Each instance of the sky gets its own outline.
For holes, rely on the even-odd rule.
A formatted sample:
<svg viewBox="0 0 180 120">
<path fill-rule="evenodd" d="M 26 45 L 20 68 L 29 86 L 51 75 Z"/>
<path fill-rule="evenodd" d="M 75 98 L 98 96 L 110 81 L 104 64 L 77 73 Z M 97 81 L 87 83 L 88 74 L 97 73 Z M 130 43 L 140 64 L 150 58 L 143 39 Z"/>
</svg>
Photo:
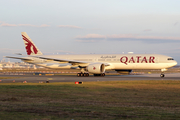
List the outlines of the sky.
<svg viewBox="0 0 180 120">
<path fill-rule="evenodd" d="M 173 57 L 178 63 L 179 66 L 180 64 L 180 1 L 179 0 L 0 0 L 0 60 L 5 56 L 14 55 L 16 53 L 26 54 L 24 44 L 21 36 L 21 32 L 26 32 L 42 53 L 47 54 L 119 54 L 133 52 L 136 54 L 148 53 L 157 54 L 161 54 Z"/>
</svg>

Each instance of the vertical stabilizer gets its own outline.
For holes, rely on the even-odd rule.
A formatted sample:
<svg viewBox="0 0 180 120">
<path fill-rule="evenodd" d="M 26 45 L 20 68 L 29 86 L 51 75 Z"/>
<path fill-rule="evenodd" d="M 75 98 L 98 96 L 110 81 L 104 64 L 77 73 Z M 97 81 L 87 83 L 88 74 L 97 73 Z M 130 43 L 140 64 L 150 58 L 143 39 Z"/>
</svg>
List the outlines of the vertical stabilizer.
<svg viewBox="0 0 180 120">
<path fill-rule="evenodd" d="M 23 40 L 25 45 L 25 50 L 26 48 L 27 55 L 42 55 L 42 53 L 36 46 L 27 34 L 26 32 L 21 32 Z"/>
</svg>

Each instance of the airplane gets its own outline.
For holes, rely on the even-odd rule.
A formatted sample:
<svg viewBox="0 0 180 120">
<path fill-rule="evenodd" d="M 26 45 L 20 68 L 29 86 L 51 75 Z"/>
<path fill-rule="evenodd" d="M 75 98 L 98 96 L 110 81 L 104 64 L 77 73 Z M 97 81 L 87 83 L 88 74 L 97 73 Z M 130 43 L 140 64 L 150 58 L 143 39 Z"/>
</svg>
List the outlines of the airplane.
<svg viewBox="0 0 180 120">
<path fill-rule="evenodd" d="M 89 76 L 89 72 L 90 73 L 94 74 L 94 76 L 105 76 L 105 71 L 108 70 L 114 70 L 118 72 L 119 73 L 128 72 L 129 74 L 132 70 L 139 69 L 160 69 L 161 71 L 160 77 L 165 77 L 164 73 L 167 69 L 176 65 L 177 65 L 177 62 L 171 57 L 163 55 L 157 54 L 92 54 L 72 55 L 43 55 L 42 53 L 36 46 L 27 34 L 26 32 L 21 32 L 23 40 L 25 45 L 26 51 L 28 56 L 24 57 L 19 57 L 7 56 L 5 57 L 10 58 L 19 59 L 25 62 L 41 66 L 55 69 L 64 67 L 67 65 L 69 69 L 73 69 L 77 68 L 81 69 L 81 72 L 76 74 L 78 77 L 87 76 Z M 49 66 L 45 64 L 48 63 L 56 63 L 56 65 Z"/>
</svg>

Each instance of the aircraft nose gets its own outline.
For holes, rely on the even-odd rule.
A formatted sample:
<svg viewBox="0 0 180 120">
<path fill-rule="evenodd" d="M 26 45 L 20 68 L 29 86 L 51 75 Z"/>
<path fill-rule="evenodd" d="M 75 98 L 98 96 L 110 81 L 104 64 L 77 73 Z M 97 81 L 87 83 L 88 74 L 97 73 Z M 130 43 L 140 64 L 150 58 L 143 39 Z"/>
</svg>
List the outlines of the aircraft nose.
<svg viewBox="0 0 180 120">
<path fill-rule="evenodd" d="M 174 59 L 173 61 L 170 61 L 172 62 L 167 65 L 168 67 L 172 67 L 178 64 L 177 63 Z"/>
<path fill-rule="evenodd" d="M 176 63 L 178 62 L 174 61 L 174 66 L 178 64 Z"/>
</svg>

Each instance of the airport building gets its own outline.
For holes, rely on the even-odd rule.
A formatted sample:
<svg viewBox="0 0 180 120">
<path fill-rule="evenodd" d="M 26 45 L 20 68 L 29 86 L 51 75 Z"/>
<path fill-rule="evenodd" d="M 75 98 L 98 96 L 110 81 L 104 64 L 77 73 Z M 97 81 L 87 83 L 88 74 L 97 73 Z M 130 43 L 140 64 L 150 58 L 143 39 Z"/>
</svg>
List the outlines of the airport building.
<svg viewBox="0 0 180 120">
<path fill-rule="evenodd" d="M 12 62 L 8 61 L 7 63 L 4 59 L 2 61 L 1 59 L 0 66 L 0 70 L 7 69 L 35 69 L 40 68 L 38 66 L 23 62 Z"/>
</svg>

